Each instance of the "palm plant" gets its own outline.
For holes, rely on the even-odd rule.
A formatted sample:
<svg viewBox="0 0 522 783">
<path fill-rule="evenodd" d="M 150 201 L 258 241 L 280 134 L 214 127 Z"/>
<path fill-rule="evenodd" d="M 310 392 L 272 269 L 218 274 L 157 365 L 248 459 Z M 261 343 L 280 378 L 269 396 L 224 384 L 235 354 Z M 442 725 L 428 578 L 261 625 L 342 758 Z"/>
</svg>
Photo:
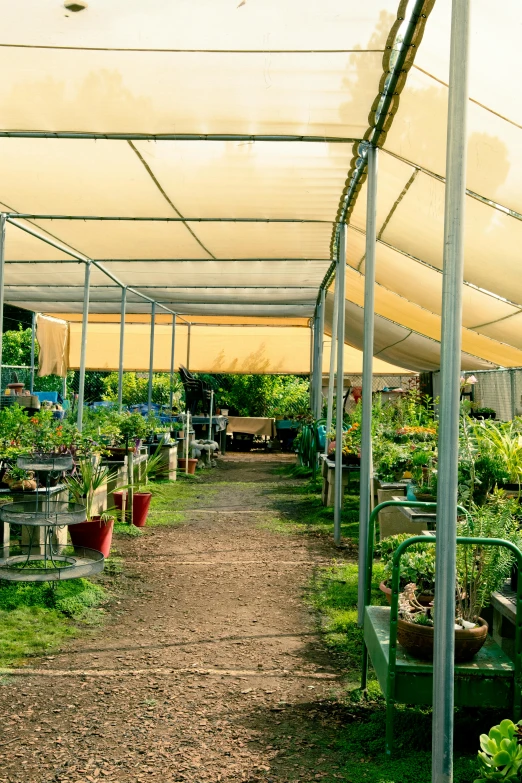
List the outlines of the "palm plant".
<svg viewBox="0 0 522 783">
<path fill-rule="evenodd" d="M 75 471 L 71 476 L 67 477 L 65 481 L 74 502 L 85 505 L 87 521 L 91 521 L 94 497 L 97 490 L 107 481 L 110 471 L 108 466 L 105 466 L 90 457 L 85 457 L 80 459 Z"/>
</svg>

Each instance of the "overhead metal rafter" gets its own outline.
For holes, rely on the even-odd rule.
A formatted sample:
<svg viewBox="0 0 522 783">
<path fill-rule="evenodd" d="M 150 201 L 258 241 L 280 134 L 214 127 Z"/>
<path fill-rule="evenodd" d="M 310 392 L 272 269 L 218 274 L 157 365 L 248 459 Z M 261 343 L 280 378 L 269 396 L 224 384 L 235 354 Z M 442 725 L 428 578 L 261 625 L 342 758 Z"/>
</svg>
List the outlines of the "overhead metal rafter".
<svg viewBox="0 0 522 783">
<path fill-rule="evenodd" d="M 242 218 L 236 217 L 172 217 L 142 216 L 138 217 L 130 216 L 107 216 L 40 214 L 20 213 L 7 213 L 8 218 L 35 220 L 56 220 L 108 222 L 167 222 L 188 223 L 192 222 L 199 223 L 265 223 L 334 224 L 336 220 L 289 218 L 258 218 L 246 217 Z"/>
</svg>

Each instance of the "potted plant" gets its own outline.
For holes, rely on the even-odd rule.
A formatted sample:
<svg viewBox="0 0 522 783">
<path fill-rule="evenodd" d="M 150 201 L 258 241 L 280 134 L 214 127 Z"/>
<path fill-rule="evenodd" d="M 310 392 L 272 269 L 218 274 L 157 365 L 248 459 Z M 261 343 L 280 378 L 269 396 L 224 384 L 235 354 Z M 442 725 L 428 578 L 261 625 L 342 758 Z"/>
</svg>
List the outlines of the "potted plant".
<svg viewBox="0 0 522 783">
<path fill-rule="evenodd" d="M 342 445 L 342 465 L 360 465 L 361 432 L 359 422 L 354 422 L 343 432 Z M 329 454 L 334 458 L 337 446 L 335 440 L 332 440 L 329 447 Z M 335 433 L 330 434 L 335 438 Z"/>
<path fill-rule="evenodd" d="M 460 544 L 457 548 L 457 572 L 455 626 L 455 661 L 469 660 L 480 650 L 486 639 L 488 628 L 486 621 L 480 617 L 480 612 L 489 603 L 491 594 L 501 588 L 511 572 L 513 557 L 504 547 L 477 545 L 471 544 Z M 432 659 L 434 635 L 433 626 L 433 614 L 436 610 L 436 602 L 427 607 L 421 605 L 417 598 L 417 586 L 413 583 L 406 586 L 400 597 L 397 641 L 411 654 L 419 658 Z M 458 535 L 474 538 L 499 538 L 519 544 L 521 538 L 512 500 L 499 495 L 486 505 L 473 507 L 473 516 L 469 515 L 458 525 Z"/>
<path fill-rule="evenodd" d="M 72 475 L 66 478 L 66 483 L 73 501 L 85 505 L 86 513 L 86 522 L 69 526 L 69 532 L 73 546 L 81 546 L 102 552 L 104 557 L 108 557 L 112 540 L 114 517 L 108 513 L 101 515 L 93 515 L 93 504 L 96 491 L 107 481 L 110 472 L 108 466 L 102 465 L 93 458 L 84 457 L 80 459 L 75 471 Z"/>
<path fill-rule="evenodd" d="M 375 472 L 379 479 L 384 482 L 396 482 L 402 479 L 410 461 L 411 453 L 410 447 L 402 443 L 398 443 L 382 438 L 374 438 L 374 448 L 373 452 Z"/>
<path fill-rule="evenodd" d="M 156 454 L 147 458 L 146 462 L 140 466 L 134 465 L 133 484 L 129 484 L 121 488 L 113 493 L 116 508 L 121 510 L 123 507 L 123 496 L 126 500 L 128 496 L 128 490 L 132 490 L 132 524 L 138 527 L 145 526 L 152 497 L 152 493 L 147 487 L 149 479 L 156 474 L 163 464 L 161 452 L 161 448 L 157 448 Z"/>
<path fill-rule="evenodd" d="M 402 592 L 408 584 L 412 583 L 416 584 L 417 598 L 421 604 L 428 605 L 433 601 L 435 584 L 435 544 L 426 545 L 419 543 L 407 549 L 401 558 L 400 577 L 400 588 Z M 384 594 L 388 603 L 391 603 L 391 583 L 393 560 L 393 556 L 400 543 L 409 538 L 410 534 L 404 533 L 385 538 L 378 544 L 378 548 L 384 568 L 384 578 L 378 587 Z"/>
</svg>

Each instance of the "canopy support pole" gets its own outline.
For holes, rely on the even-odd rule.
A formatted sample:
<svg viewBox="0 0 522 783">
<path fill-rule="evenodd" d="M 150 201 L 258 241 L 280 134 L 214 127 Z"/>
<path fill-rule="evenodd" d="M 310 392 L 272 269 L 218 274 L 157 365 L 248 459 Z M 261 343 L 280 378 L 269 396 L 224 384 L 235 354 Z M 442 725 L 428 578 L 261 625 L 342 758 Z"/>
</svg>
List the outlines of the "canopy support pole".
<svg viewBox="0 0 522 783">
<path fill-rule="evenodd" d="M 336 438 L 335 461 L 334 510 L 334 542 L 338 547 L 341 542 L 341 511 L 343 496 L 342 473 L 342 448 L 344 401 L 344 348 L 345 326 L 345 298 L 346 262 L 346 223 L 341 223 L 340 228 L 338 250 L 337 287 L 338 307 L 337 342 L 336 410 Z"/>
<path fill-rule="evenodd" d="M 443 277 L 441 338 L 441 393 L 438 450 L 439 455 L 438 470 L 436 558 L 435 617 L 433 680 L 432 778 L 432 783 L 451 783 L 453 779 L 454 659 L 454 645 L 458 464 L 462 310 L 464 217 L 465 202 L 466 146 L 466 118 L 468 98 L 468 61 L 470 0 L 453 0 L 451 29 L 444 232 Z"/>
<path fill-rule="evenodd" d="M 364 621 L 364 611 L 366 595 L 369 517 L 371 509 L 372 477 L 372 412 L 374 325 L 375 260 L 377 236 L 376 210 L 377 194 L 378 147 L 369 146 L 367 152 L 367 197 L 365 265 L 363 359 L 362 392 L 361 462 L 360 471 L 359 553 L 358 606 L 358 622 L 361 627 Z"/>
<path fill-rule="evenodd" d="M 317 313 L 316 326 L 317 330 L 316 349 L 315 376 L 315 410 L 314 415 L 316 420 L 321 419 L 322 409 L 322 374 L 323 352 L 324 323 L 325 319 L 325 289 L 322 289 Z"/>
<path fill-rule="evenodd" d="M 121 294 L 121 304 L 120 327 L 119 363 L 118 370 L 118 409 L 121 413 L 122 407 L 123 385 L 124 354 L 125 336 L 126 304 L 127 292 L 126 286 L 123 286 Z"/>
<path fill-rule="evenodd" d="M 149 369 L 148 390 L 148 415 L 150 416 L 152 408 L 153 377 L 154 355 L 155 329 L 156 303 L 152 301 L 151 310 L 150 339 Z"/>
<path fill-rule="evenodd" d="M 35 346 L 36 324 L 36 313 L 32 312 L 31 342 L 30 365 L 31 366 L 30 383 L 30 391 L 32 395 L 34 391 L 35 365 Z"/>
<path fill-rule="evenodd" d="M 311 321 L 312 337 L 311 370 L 310 393 L 310 403 L 312 415 L 316 418 L 317 400 L 317 366 L 318 350 L 319 328 L 319 320 L 318 313 L 320 306 L 319 304 L 315 310 L 314 315 Z"/>
<path fill-rule="evenodd" d="M 2 381 L 3 341 L 4 303 L 5 253 L 5 243 L 6 223 L 7 219 L 5 213 L 1 213 L 0 216 L 0 396 L 3 392 Z"/>
<path fill-rule="evenodd" d="M 81 345 L 80 360 L 79 383 L 77 421 L 78 429 L 81 433 L 83 424 L 83 410 L 84 402 L 85 380 L 86 356 L 88 322 L 89 308 L 90 286 L 91 262 L 90 260 L 85 263 L 84 292 L 82 320 Z"/>
<path fill-rule="evenodd" d="M 175 357 L 176 324 L 176 316 L 174 313 L 172 320 L 172 328 L 171 351 L 170 374 L 170 394 L 169 398 L 170 410 L 170 418 L 172 422 L 173 397 L 174 391 L 173 387 L 174 379 Z"/>
<path fill-rule="evenodd" d="M 334 297 L 332 325 L 330 354 L 329 377 L 328 391 L 327 410 L 326 438 L 325 441 L 325 454 L 327 454 L 329 442 L 328 435 L 332 428 L 333 414 L 333 408 L 334 386 L 336 359 L 337 342 L 338 298 L 338 282 L 336 277 Z"/>
<path fill-rule="evenodd" d="M 187 334 L 187 370 L 191 371 L 190 370 L 189 366 L 190 364 L 190 359 L 191 337 L 191 323 L 188 323 Z"/>
</svg>

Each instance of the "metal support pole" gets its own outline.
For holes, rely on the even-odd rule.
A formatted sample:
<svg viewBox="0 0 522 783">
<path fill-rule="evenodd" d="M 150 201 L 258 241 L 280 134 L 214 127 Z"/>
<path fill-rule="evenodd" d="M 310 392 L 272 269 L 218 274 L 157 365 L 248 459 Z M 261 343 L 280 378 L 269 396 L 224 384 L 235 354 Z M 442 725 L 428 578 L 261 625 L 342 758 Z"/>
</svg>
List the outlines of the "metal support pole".
<svg viewBox="0 0 522 783">
<path fill-rule="evenodd" d="M 514 419 L 516 415 L 517 408 L 516 391 L 516 370 L 512 369 L 510 371 L 510 382 L 511 404 L 511 418 Z"/>
<path fill-rule="evenodd" d="M 34 391 L 35 364 L 35 345 L 36 323 L 36 313 L 32 312 L 32 317 L 31 345 L 30 363 L 31 365 L 30 384 L 30 391 L 32 395 Z"/>
<path fill-rule="evenodd" d="M 327 437 L 332 428 L 333 414 L 334 382 L 335 378 L 336 354 L 337 350 L 337 331 L 338 309 L 338 285 L 336 280 L 334 294 L 333 316 L 332 320 L 331 341 L 330 355 L 329 378 L 327 408 L 327 420 L 326 429 Z M 325 453 L 328 453 L 329 438 L 325 438 Z"/>
<path fill-rule="evenodd" d="M 432 783 L 451 783 L 453 779 L 454 658 L 457 507 L 457 494 L 461 351 L 464 222 L 466 158 L 466 120 L 468 97 L 468 60 L 470 0 L 453 0 L 451 29 L 445 200 L 441 342 L 441 391 L 438 452 L 439 456 L 436 531 L 436 568 L 434 650 L 432 757 Z"/>
<path fill-rule="evenodd" d="M 67 376 L 62 377 L 62 396 L 63 400 L 66 400 L 67 396 Z"/>
<path fill-rule="evenodd" d="M 152 405 L 153 377 L 154 355 L 155 325 L 156 303 L 152 301 L 151 310 L 150 339 L 149 369 L 148 390 L 148 415 L 151 415 Z"/>
<path fill-rule="evenodd" d="M 174 392 L 173 387 L 174 379 L 175 357 L 175 350 L 176 328 L 176 315 L 173 315 L 172 322 L 172 329 L 171 352 L 170 375 L 170 394 L 169 398 L 170 410 L 170 418 L 172 422 L 173 396 Z"/>
<path fill-rule="evenodd" d="M 90 283 L 91 263 L 89 260 L 85 265 L 84 292 L 82 322 L 80 363 L 79 378 L 78 407 L 77 414 L 77 426 L 80 432 L 82 432 L 85 381 L 86 352 L 90 293 Z"/>
<path fill-rule="evenodd" d="M 310 410 L 314 412 L 314 369 L 315 347 L 315 314 L 314 317 L 310 319 L 310 363 L 309 388 Z"/>
<path fill-rule="evenodd" d="M 322 375 L 323 353 L 324 324 L 325 320 L 325 297 L 326 293 L 324 287 L 321 291 L 316 323 L 317 333 L 316 343 L 315 390 L 315 411 L 314 415 L 316 420 L 321 418 L 322 410 Z"/>
<path fill-rule="evenodd" d="M 359 547 L 358 614 L 358 623 L 362 627 L 364 619 L 368 548 L 368 528 L 372 489 L 372 399 L 374 328 L 375 259 L 377 235 L 376 210 L 377 188 L 378 149 L 370 145 L 367 152 L 367 164 L 368 168 L 367 185 L 366 235 L 365 269 L 363 359 L 362 394 L 361 459 L 360 476 Z"/>
<path fill-rule="evenodd" d="M 187 370 L 189 370 L 190 362 L 190 347 L 191 339 L 191 323 L 188 324 L 187 333 Z"/>
<path fill-rule="evenodd" d="M 337 352 L 336 403 L 336 434 L 335 467 L 334 510 L 334 543 L 340 546 L 341 538 L 341 509 L 343 496 L 342 473 L 342 449 L 344 394 L 344 348 L 345 326 L 345 291 L 346 269 L 346 224 L 342 223 L 340 227 L 339 242 L 339 252 L 337 274 L 338 298 Z"/>
<path fill-rule="evenodd" d="M 215 391 L 211 390 L 210 395 L 210 404 L 209 421 L 209 425 L 208 438 L 211 442 L 213 440 L 212 435 L 212 428 L 213 408 L 213 404 L 214 392 Z"/>
<path fill-rule="evenodd" d="M 1 213 L 0 216 L 0 394 L 3 394 L 2 379 L 3 344 L 3 322 L 4 300 L 4 286 L 5 254 L 5 243 L 6 217 L 5 213 Z"/>
<path fill-rule="evenodd" d="M 124 357 L 125 331 L 126 307 L 127 287 L 122 287 L 121 304 L 120 327 L 119 365 L 118 368 L 118 409 L 121 413 L 122 407 L 123 383 Z"/>
</svg>

